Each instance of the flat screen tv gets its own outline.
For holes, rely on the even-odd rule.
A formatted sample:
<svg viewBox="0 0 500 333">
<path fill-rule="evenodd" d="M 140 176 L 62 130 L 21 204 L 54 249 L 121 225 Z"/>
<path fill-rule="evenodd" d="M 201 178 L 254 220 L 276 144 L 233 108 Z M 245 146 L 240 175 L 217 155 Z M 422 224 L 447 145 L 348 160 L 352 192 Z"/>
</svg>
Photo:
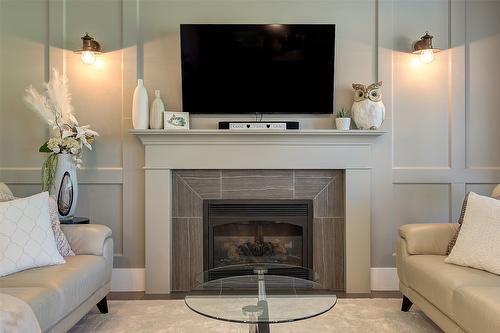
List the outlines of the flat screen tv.
<svg viewBox="0 0 500 333">
<path fill-rule="evenodd" d="M 280 113 L 285 114 L 307 114 L 312 113 L 325 114 L 333 112 L 334 81 L 334 57 L 335 25 L 328 24 L 184 24 L 180 26 L 181 47 L 182 91 L 183 111 L 198 114 Z"/>
</svg>

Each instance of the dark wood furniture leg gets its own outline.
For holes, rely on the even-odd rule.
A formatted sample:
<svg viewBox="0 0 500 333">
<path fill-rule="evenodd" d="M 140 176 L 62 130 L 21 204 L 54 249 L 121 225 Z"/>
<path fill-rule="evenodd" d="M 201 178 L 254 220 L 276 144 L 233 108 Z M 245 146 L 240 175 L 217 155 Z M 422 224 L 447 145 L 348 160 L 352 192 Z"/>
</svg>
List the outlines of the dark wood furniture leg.
<svg viewBox="0 0 500 333">
<path fill-rule="evenodd" d="M 401 311 L 405 312 L 409 311 L 413 304 L 412 301 L 405 296 L 403 296 L 402 304 L 401 309 Z"/>
<path fill-rule="evenodd" d="M 108 309 L 107 300 L 106 296 L 102 299 L 96 304 L 100 312 L 104 314 L 108 313 Z"/>
</svg>

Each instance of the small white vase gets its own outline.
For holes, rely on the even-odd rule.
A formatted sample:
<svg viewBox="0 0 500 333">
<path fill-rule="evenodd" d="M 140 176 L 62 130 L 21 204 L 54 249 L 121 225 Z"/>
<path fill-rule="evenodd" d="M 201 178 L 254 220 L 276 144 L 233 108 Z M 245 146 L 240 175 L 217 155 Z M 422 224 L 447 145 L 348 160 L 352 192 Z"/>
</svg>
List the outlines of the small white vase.
<svg viewBox="0 0 500 333">
<path fill-rule="evenodd" d="M 132 118 L 133 124 L 134 129 L 148 129 L 149 123 L 148 97 L 147 92 L 143 84 L 143 80 L 138 78 L 138 84 L 134 91 L 133 100 Z"/>
<path fill-rule="evenodd" d="M 159 90 L 155 90 L 155 98 L 151 104 L 149 124 L 151 129 L 162 129 L 163 127 L 163 113 L 165 110 L 164 104 L 160 96 L 160 92 Z"/>
<path fill-rule="evenodd" d="M 349 130 L 350 128 L 350 126 L 351 118 L 337 118 L 335 119 L 336 127 L 339 130 Z"/>
<path fill-rule="evenodd" d="M 76 207 L 78 196 L 78 185 L 76 168 L 76 164 L 73 155 L 69 154 L 59 154 L 58 157 L 55 175 L 53 185 L 51 189 L 50 194 L 56 197 L 59 217 L 60 220 L 69 220 L 73 219 Z"/>
</svg>

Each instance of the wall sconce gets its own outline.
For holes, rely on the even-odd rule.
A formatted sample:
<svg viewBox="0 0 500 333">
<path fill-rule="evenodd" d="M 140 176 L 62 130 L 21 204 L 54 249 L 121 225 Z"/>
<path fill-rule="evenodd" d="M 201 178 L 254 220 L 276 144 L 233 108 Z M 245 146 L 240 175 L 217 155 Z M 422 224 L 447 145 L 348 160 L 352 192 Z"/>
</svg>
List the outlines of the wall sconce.
<svg viewBox="0 0 500 333">
<path fill-rule="evenodd" d="M 81 37 L 82 43 L 82 48 L 74 51 L 76 54 L 80 54 L 82 62 L 86 63 L 87 64 L 91 64 L 95 62 L 96 56 L 97 55 L 102 53 L 101 49 L 101 45 L 91 37 L 90 37 L 87 32 L 85 36 Z"/>
<path fill-rule="evenodd" d="M 420 40 L 416 41 L 413 46 L 413 54 L 419 54 L 421 62 L 426 63 L 426 64 L 431 63 L 434 59 L 434 53 L 436 53 L 440 51 L 440 49 L 436 48 L 433 47 L 432 42 L 433 36 L 429 35 L 427 31 L 424 36 L 422 36 Z"/>
</svg>

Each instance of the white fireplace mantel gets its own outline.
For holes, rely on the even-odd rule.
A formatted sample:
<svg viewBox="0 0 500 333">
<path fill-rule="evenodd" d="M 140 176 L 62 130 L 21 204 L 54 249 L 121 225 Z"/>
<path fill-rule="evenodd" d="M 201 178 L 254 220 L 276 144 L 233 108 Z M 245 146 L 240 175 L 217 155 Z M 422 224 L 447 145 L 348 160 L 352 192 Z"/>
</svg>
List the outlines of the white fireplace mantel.
<svg viewBox="0 0 500 333">
<path fill-rule="evenodd" d="M 171 293 L 171 249 L 172 223 L 171 219 L 172 185 L 172 170 L 181 169 L 345 169 L 346 222 L 345 269 L 346 293 L 365 293 L 370 291 L 370 242 L 372 146 L 383 131 L 367 131 L 355 130 L 349 131 L 327 130 L 260 131 L 189 130 L 175 131 L 153 130 L 130 130 L 131 134 L 137 135 L 145 147 L 145 247 L 146 293 Z"/>
</svg>

